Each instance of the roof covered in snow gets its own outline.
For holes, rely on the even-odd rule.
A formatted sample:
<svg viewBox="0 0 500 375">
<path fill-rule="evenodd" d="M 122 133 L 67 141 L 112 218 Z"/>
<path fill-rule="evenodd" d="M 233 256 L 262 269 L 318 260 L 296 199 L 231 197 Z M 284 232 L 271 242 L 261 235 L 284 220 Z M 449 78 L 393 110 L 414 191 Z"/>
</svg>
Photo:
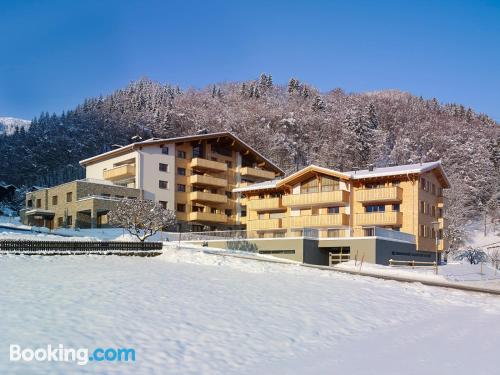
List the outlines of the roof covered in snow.
<svg viewBox="0 0 500 375">
<path fill-rule="evenodd" d="M 217 132 L 215 133 L 211 133 L 169 138 L 163 139 L 153 138 L 143 141 L 133 143 L 80 161 L 80 165 L 85 166 L 116 156 L 124 154 L 143 147 L 172 143 L 195 141 L 203 139 L 220 138 L 226 137 L 231 139 L 242 148 L 254 154 L 259 159 L 265 162 L 267 166 L 282 176 L 284 171 L 264 156 L 231 132 Z"/>
<path fill-rule="evenodd" d="M 292 184 L 297 180 L 302 180 L 306 175 L 317 173 L 321 173 L 338 177 L 344 179 L 360 180 L 372 178 L 393 176 L 425 173 L 435 169 L 439 172 L 443 183 L 443 187 L 447 188 L 451 185 L 442 167 L 441 161 L 385 167 L 374 167 L 372 171 L 368 169 L 353 171 L 341 172 L 331 169 L 314 165 L 311 165 L 282 179 L 277 179 L 254 184 L 243 187 L 233 189 L 233 192 L 243 192 L 272 189 L 287 184 Z"/>
</svg>

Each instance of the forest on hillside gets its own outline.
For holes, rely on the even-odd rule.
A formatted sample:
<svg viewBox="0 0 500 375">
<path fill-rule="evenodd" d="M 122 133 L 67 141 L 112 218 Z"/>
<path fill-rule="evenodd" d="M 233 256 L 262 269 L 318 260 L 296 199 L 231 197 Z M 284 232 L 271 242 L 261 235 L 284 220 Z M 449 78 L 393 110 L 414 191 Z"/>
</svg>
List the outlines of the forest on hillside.
<svg viewBox="0 0 500 375">
<path fill-rule="evenodd" d="M 323 93 L 293 77 L 286 86 L 274 84 L 271 75 L 263 74 L 257 79 L 244 82 L 228 82 L 209 86 L 203 89 L 183 89 L 143 78 L 105 97 L 89 98 L 75 108 L 59 115 L 44 113 L 33 120 L 29 130 L 21 128 L 12 135 L 0 135 L 0 180 L 18 185 L 53 185 L 84 176 L 77 161 L 111 149 L 112 145 L 130 143 L 131 136 L 152 137 L 168 137 L 191 134 L 201 130 L 233 132 L 287 171 L 292 172 L 310 163 L 342 170 L 365 167 L 369 164 L 380 166 L 442 160 L 453 187 L 446 192 L 448 202 L 449 238 L 456 244 L 462 239 L 464 225 L 468 220 L 487 214 L 494 219 L 498 213 L 498 182 L 500 178 L 500 126 L 493 119 L 458 104 L 442 104 L 436 99 L 428 100 L 398 91 L 385 91 L 365 93 L 347 93 L 339 88 Z"/>
</svg>

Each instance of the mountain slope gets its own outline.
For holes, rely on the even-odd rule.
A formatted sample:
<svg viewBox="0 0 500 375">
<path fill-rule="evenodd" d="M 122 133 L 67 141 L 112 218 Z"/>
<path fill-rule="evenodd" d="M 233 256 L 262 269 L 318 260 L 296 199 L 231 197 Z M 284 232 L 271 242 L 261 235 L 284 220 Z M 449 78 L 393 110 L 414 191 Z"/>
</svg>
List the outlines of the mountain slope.
<svg viewBox="0 0 500 375">
<path fill-rule="evenodd" d="M 0 117 L 0 134 L 4 134 L 9 135 L 13 134 L 15 132 L 16 128 L 23 128 L 26 130 L 28 129 L 31 123 L 31 121 L 26 120 L 17 118 L 9 117 Z"/>
</svg>

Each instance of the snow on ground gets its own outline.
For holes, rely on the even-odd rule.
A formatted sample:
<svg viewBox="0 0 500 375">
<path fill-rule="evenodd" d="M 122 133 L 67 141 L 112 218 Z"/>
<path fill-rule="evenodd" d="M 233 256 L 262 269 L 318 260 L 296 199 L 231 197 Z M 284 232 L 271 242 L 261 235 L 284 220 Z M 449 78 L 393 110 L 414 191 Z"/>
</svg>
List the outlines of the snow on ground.
<svg viewBox="0 0 500 375">
<path fill-rule="evenodd" d="M 0 256 L 0 374 L 81 374 L 97 373 L 120 374 L 327 374 L 499 374 L 497 351 L 500 344 L 500 297 L 382 280 L 305 268 L 292 264 L 276 264 L 205 254 L 194 248 L 176 249 L 173 245 L 162 256 L 154 258 L 103 256 Z M 68 347 L 132 347 L 138 352 L 135 363 L 90 363 L 83 367 L 72 363 L 42 362 L 25 363 L 8 361 L 8 346 L 12 342 L 28 348 L 61 343 Z"/>
</svg>

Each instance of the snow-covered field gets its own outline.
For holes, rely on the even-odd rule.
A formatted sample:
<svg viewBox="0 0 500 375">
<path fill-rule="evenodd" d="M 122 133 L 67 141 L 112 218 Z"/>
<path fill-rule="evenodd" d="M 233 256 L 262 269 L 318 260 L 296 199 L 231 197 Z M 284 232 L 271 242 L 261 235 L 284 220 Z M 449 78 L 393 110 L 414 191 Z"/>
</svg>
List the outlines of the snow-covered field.
<svg viewBox="0 0 500 375">
<path fill-rule="evenodd" d="M 172 247 L 162 256 L 154 258 L 83 256 L 64 256 L 42 257 L 0 256 L 0 374 L 78 374 L 83 373 L 136 374 L 374 374 L 499 374 L 497 354 L 500 345 L 500 297 L 374 279 L 304 268 L 291 264 L 281 265 L 206 254 L 185 248 L 178 250 Z M 8 348 L 13 342 L 27 348 L 61 343 L 68 347 L 128 347 L 136 349 L 137 357 L 134 363 L 90 363 L 84 367 L 69 363 L 46 362 L 26 363 L 8 362 Z"/>
</svg>

